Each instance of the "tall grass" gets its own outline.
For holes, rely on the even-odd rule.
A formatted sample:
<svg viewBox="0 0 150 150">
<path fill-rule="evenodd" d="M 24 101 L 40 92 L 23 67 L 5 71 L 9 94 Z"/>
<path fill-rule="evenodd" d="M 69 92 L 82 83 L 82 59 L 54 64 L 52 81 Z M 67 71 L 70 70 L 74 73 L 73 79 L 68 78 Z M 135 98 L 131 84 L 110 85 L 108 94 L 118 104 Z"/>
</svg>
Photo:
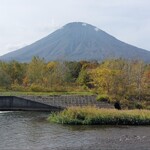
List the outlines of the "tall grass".
<svg viewBox="0 0 150 150">
<path fill-rule="evenodd" d="M 90 106 L 86 107 L 71 107 L 61 112 L 56 113 L 52 113 L 49 117 L 48 120 L 51 122 L 62 124 L 81 125 L 150 125 L 150 111 L 148 110 L 124 110 L 106 109 L 99 109 L 95 107 L 91 107 Z"/>
</svg>

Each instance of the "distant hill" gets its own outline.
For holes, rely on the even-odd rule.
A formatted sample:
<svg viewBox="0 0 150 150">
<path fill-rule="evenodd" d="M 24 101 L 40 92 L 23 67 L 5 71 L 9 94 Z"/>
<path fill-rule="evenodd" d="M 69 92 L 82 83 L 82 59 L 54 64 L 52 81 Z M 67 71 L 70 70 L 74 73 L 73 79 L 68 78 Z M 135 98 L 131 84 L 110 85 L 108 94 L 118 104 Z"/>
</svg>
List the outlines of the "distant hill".
<svg viewBox="0 0 150 150">
<path fill-rule="evenodd" d="M 77 60 L 75 61 L 82 60 L 96 60 L 100 61 L 105 59 L 108 58 L 115 58 L 136 59 L 140 59 L 146 62 L 150 62 L 150 51 L 145 50 L 125 43 L 121 41 L 92 25 L 80 22 L 74 22 L 66 25 L 44 38 L 30 45 L 4 55 L 0 57 L 0 60 L 8 61 L 12 60 L 16 60 L 22 62 L 27 62 L 31 60 L 33 56 L 38 56 L 48 61 L 55 60 Z"/>
</svg>

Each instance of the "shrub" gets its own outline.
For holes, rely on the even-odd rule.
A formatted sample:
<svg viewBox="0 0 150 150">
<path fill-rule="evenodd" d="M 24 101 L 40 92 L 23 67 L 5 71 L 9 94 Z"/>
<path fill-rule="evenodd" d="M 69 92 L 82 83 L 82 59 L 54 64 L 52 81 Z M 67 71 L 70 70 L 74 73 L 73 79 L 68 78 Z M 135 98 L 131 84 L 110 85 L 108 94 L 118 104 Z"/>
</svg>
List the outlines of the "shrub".
<svg viewBox="0 0 150 150">
<path fill-rule="evenodd" d="M 149 110 L 150 110 L 150 106 L 147 106 L 146 109 Z"/>
<path fill-rule="evenodd" d="M 120 104 L 123 109 L 128 109 L 129 104 L 130 104 L 128 100 L 126 99 L 124 99 L 120 101 Z"/>
<path fill-rule="evenodd" d="M 25 92 L 30 90 L 26 87 L 22 86 L 18 84 L 13 84 L 12 83 L 11 88 L 12 91 L 16 91 Z"/>
<path fill-rule="evenodd" d="M 135 102 L 134 105 L 136 109 L 143 109 L 143 105 L 141 103 Z"/>
<path fill-rule="evenodd" d="M 3 87 L 0 87 L 0 92 L 6 92 L 6 88 L 5 90 Z"/>
<path fill-rule="evenodd" d="M 96 99 L 97 101 L 106 102 L 110 102 L 110 99 L 108 95 L 98 95 Z"/>
<path fill-rule="evenodd" d="M 146 109 L 148 108 L 144 107 L 144 104 L 140 103 L 142 102 L 130 101 L 128 107 L 128 109 Z"/>
<path fill-rule="evenodd" d="M 44 92 L 45 90 L 45 88 L 41 86 L 36 84 L 32 84 L 30 87 L 30 90 L 34 92 Z"/>
</svg>

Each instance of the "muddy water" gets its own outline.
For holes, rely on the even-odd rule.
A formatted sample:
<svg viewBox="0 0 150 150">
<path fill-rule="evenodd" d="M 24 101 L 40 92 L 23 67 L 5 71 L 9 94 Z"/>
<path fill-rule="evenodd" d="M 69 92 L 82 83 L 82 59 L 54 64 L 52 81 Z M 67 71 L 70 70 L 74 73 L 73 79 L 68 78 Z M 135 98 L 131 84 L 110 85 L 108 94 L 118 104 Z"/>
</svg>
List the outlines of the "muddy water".
<svg viewBox="0 0 150 150">
<path fill-rule="evenodd" d="M 67 126 L 52 124 L 47 122 L 46 119 L 49 113 L 39 112 L 0 112 L 0 150 L 150 150 L 150 126 L 144 127 L 138 126 L 140 127 L 133 127 L 125 126 L 121 127 L 103 126 Z"/>
</svg>

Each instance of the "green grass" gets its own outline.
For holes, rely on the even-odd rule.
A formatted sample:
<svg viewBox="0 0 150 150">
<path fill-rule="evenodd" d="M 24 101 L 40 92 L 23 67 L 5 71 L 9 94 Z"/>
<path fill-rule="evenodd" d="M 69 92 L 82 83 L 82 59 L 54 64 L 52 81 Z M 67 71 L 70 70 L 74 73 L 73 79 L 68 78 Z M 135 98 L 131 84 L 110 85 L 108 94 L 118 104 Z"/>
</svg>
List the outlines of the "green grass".
<svg viewBox="0 0 150 150">
<path fill-rule="evenodd" d="M 7 91 L 0 91 L 0 96 L 19 96 L 24 95 L 24 96 L 28 95 L 39 96 L 45 96 L 60 95 L 93 95 L 93 93 L 89 92 L 21 92 Z"/>
<path fill-rule="evenodd" d="M 55 123 L 63 124 L 78 125 L 150 125 L 150 110 L 124 110 L 106 109 L 99 109 L 94 107 L 90 107 L 90 106 L 88 107 L 71 107 L 61 112 L 56 113 L 52 113 L 48 118 L 48 121 Z"/>
</svg>

